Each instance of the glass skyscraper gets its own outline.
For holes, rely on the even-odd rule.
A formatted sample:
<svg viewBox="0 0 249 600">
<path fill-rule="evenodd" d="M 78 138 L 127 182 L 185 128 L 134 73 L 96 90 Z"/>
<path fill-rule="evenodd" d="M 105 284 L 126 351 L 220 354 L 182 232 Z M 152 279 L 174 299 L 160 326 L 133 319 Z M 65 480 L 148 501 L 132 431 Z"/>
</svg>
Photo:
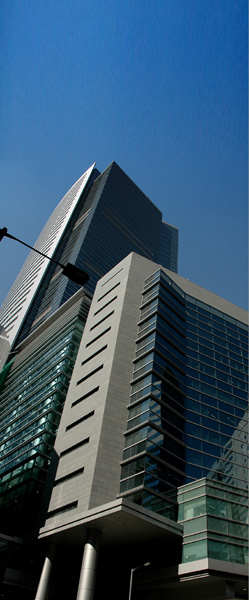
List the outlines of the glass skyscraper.
<svg viewBox="0 0 249 600">
<path fill-rule="evenodd" d="M 0 566 L 3 595 L 8 600 L 44 600 L 102 598 L 104 589 L 110 600 L 127 598 L 131 570 L 141 567 L 134 584 L 134 600 L 180 599 L 184 596 L 197 600 L 242 599 L 247 597 L 246 570 L 247 563 L 248 494 L 247 459 L 248 455 L 247 396 L 248 317 L 245 311 L 177 275 L 178 229 L 162 221 L 162 214 L 117 165 L 113 162 L 101 175 L 93 164 L 65 196 L 49 220 L 37 243 L 37 247 L 62 264 L 72 263 L 90 274 L 88 284 L 82 289 L 62 275 L 61 267 L 29 257 L 3 308 L 4 343 L 8 332 L 12 342 L 12 353 L 1 375 L 0 441 L 2 452 L 0 499 L 2 523 Z M 96 581 L 96 560 L 99 555 L 99 575 Z M 141 568 L 149 563 L 146 573 Z"/>
<path fill-rule="evenodd" d="M 93 293 L 98 279 L 133 250 L 151 260 L 159 261 L 164 266 L 177 272 L 178 256 L 178 229 L 162 222 L 162 213 L 123 171 L 114 161 L 113 162 L 100 174 L 94 164 L 88 169 L 63 198 L 50 217 L 34 247 L 63 265 L 70 262 L 88 273 L 89 280 L 85 287 L 86 291 Z M 0 311 L 0 323 L 5 329 L 12 347 L 22 341 L 26 336 L 51 315 L 70 297 L 78 290 L 79 286 L 66 278 L 62 273 L 61 267 L 32 251 L 11 289 Z"/>
<path fill-rule="evenodd" d="M 180 505 L 179 521 L 184 523 L 188 534 L 184 539 L 184 561 L 207 557 L 221 557 L 225 560 L 247 564 L 248 560 L 247 540 L 248 446 L 248 405 L 247 401 L 248 381 L 247 365 L 248 353 L 248 331 L 247 324 L 222 311 L 187 294 L 164 271 L 160 270 L 145 281 L 139 320 L 135 359 L 121 477 L 121 494 L 132 501 L 171 518 L 177 518 L 179 501 Z M 207 548 L 208 528 L 217 532 L 211 533 Z M 206 519 L 206 534 L 201 533 Z M 198 520 L 201 514 L 209 515 Z"/>
<path fill-rule="evenodd" d="M 135 597 L 149 599 L 171 597 L 178 600 L 186 593 L 196 598 L 247 598 L 246 574 L 248 562 L 247 538 L 248 530 L 248 483 L 247 470 L 248 448 L 247 413 L 247 312 L 210 292 L 142 257 L 132 253 L 97 283 L 68 392 L 55 446 L 59 461 L 45 523 L 40 532 L 41 540 L 62 545 L 67 538 L 69 544 L 84 534 L 87 544 L 82 564 L 81 579 L 86 586 L 84 566 L 92 540 L 92 523 L 96 535 L 102 536 L 102 549 L 118 553 L 120 546 L 118 540 L 123 539 L 122 565 L 114 563 L 118 572 L 151 560 L 150 569 Z M 114 573 L 108 583 L 109 598 L 126 598 Z M 157 520 L 157 530 L 146 532 L 146 523 L 154 527 L 153 519 Z M 109 569 L 101 551 L 100 560 L 103 570 Z M 97 585 L 96 598 L 101 598 L 102 588 Z M 158 540 L 160 527 L 165 527 L 164 536 Z M 128 521 L 133 514 L 132 529 Z M 181 529 L 172 531 L 173 524 Z"/>
</svg>

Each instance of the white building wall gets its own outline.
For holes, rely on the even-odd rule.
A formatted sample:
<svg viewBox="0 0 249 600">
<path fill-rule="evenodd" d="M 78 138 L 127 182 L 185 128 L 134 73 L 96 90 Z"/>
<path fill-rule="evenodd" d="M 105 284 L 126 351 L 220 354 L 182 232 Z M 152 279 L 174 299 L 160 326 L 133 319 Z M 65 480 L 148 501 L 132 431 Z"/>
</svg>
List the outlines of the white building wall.
<svg viewBox="0 0 249 600">
<path fill-rule="evenodd" d="M 84 511 L 114 500 L 119 492 L 120 468 L 124 443 L 124 434 L 127 418 L 127 405 L 129 401 L 130 383 L 132 376 L 132 363 L 135 353 L 135 341 L 144 279 L 152 274 L 157 268 L 156 264 L 136 254 L 131 254 L 98 282 L 89 313 L 68 393 L 55 445 L 59 460 L 56 477 L 49 508 L 49 517 L 46 523 L 47 527 L 65 524 L 75 519 Z M 72 478 L 58 482 L 62 478 L 75 473 Z M 85 419 L 72 427 L 70 425 L 85 417 Z M 83 468 L 82 474 L 76 472 Z M 75 444 L 82 444 L 74 449 Z"/>
<path fill-rule="evenodd" d="M 44 277 L 50 263 L 48 259 L 31 250 L 31 251 L 3 304 L 0 311 L 0 323 L 4 327 L 7 334 L 10 345 L 12 345 L 16 339 L 21 327 Z M 83 191 L 89 180 L 95 165 L 95 162 L 80 178 L 72 187 L 63 198 L 57 206 L 48 220 L 34 246 L 38 250 L 50 258 L 53 258 L 54 254 L 76 207 Z"/>
</svg>

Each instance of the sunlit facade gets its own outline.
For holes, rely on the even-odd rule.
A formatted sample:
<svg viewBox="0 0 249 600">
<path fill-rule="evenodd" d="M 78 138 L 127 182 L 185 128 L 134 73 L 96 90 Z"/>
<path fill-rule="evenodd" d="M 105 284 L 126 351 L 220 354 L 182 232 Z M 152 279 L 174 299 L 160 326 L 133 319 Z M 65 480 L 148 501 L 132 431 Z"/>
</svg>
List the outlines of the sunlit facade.
<svg viewBox="0 0 249 600">
<path fill-rule="evenodd" d="M 150 559 L 152 564 L 138 584 L 133 597 L 149 599 L 162 598 L 174 588 L 174 599 L 181 598 L 185 584 L 194 598 L 208 597 L 217 600 L 231 592 L 235 598 L 247 598 L 246 576 L 248 561 L 247 539 L 248 527 L 247 463 L 248 449 L 246 389 L 247 312 L 181 277 L 135 254 L 131 254 L 98 282 L 89 313 L 68 392 L 55 446 L 59 461 L 45 522 L 40 531 L 40 540 L 56 544 L 59 549 L 65 544 L 74 546 L 80 534 L 89 545 L 93 528 L 100 541 L 100 581 L 96 580 L 95 599 L 101 597 L 103 586 L 107 584 L 105 573 L 109 556 L 126 549 L 126 557 L 122 556 L 122 567 L 114 561 L 117 571 L 122 573 L 122 581 L 128 581 L 129 567 Z M 127 590 L 114 575 L 108 585 L 109 598 L 126 598 Z M 156 520 L 150 533 L 146 530 L 151 518 Z M 133 514 L 132 529 L 126 513 Z M 81 576 L 84 583 L 84 555 Z"/>
</svg>

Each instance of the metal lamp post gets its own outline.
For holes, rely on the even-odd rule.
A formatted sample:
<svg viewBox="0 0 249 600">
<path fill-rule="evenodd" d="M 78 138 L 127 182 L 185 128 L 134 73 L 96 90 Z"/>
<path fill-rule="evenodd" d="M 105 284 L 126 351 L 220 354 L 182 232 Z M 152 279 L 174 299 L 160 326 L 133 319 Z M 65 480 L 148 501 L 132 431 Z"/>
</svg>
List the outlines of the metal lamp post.
<svg viewBox="0 0 249 600">
<path fill-rule="evenodd" d="M 129 595 L 128 600 L 131 600 L 132 587 L 133 581 L 133 575 L 135 571 L 144 567 L 146 567 L 150 565 L 151 563 L 149 562 L 147 562 L 141 565 L 131 569 L 130 580 L 129 591 Z"/>
<path fill-rule="evenodd" d="M 6 227 L 5 227 L 0 230 L 0 241 L 5 237 L 10 238 L 18 242 L 27 247 L 56 264 L 62 268 L 62 273 L 75 283 L 82 286 L 89 280 L 89 275 L 76 266 L 68 262 L 65 266 L 60 263 L 52 258 L 49 257 L 45 254 L 33 247 L 29 245 L 17 238 L 9 234 Z"/>
</svg>

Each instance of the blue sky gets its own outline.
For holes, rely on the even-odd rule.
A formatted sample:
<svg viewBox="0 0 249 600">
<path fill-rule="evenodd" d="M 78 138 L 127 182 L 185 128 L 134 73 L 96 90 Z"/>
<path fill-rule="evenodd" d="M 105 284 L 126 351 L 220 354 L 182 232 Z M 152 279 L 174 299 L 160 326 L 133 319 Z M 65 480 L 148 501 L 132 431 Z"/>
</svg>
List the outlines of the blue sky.
<svg viewBox="0 0 249 600">
<path fill-rule="evenodd" d="M 11 234 L 33 245 L 50 214 L 65 193 L 94 161 L 101 172 L 114 159 L 162 211 L 164 219 L 180 229 L 179 274 L 247 309 L 247 66 L 247 0 L 94 0 L 86 2 L 82 0 L 2 0 L 0 20 L 0 157 L 1 227 L 6 226 Z M 27 256 L 27 250 L 6 237 L 0 244 L 1 304 Z"/>
</svg>

